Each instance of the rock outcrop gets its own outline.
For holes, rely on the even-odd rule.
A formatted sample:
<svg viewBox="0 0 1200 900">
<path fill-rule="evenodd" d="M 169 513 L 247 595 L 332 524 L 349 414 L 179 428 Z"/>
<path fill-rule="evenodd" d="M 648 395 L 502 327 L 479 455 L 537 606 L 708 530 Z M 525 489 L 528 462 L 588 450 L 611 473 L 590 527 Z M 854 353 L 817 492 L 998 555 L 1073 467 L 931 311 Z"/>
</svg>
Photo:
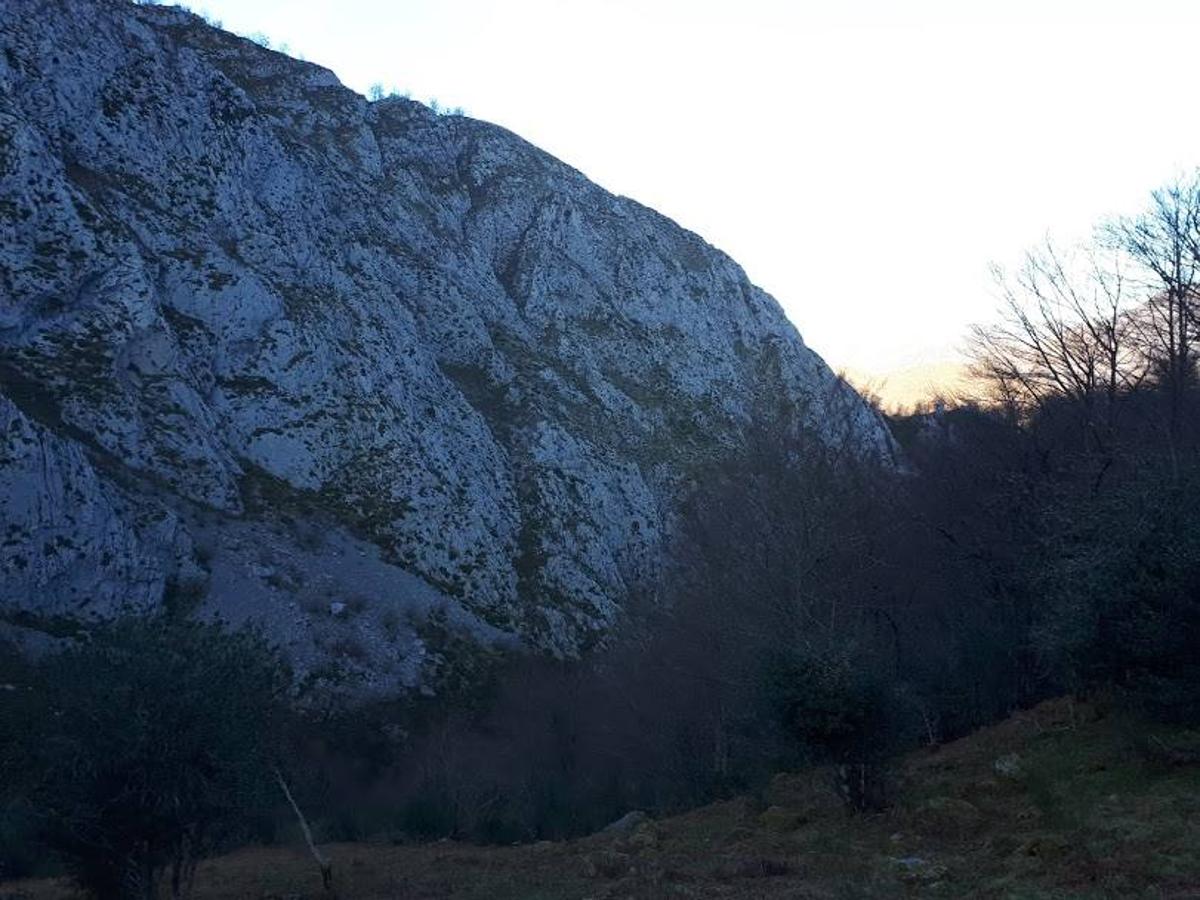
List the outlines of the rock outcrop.
<svg viewBox="0 0 1200 900">
<path fill-rule="evenodd" d="M 499 127 L 396 98 L 371 102 L 343 87 L 332 73 L 215 29 L 183 10 L 110 0 L 7 0 L 0 21 L 0 575 L 6 605 L 74 616 L 183 598 L 234 619 L 259 618 L 303 660 L 340 659 L 374 685 L 418 684 L 464 633 L 572 654 L 605 632 L 633 586 L 657 570 L 674 486 L 694 462 L 730 446 L 764 395 L 792 405 L 820 430 L 869 454 L 891 454 L 891 437 L 871 411 L 803 343 L 774 300 L 752 285 L 732 260 L 652 210 L 603 191 L 576 171 Z"/>
</svg>

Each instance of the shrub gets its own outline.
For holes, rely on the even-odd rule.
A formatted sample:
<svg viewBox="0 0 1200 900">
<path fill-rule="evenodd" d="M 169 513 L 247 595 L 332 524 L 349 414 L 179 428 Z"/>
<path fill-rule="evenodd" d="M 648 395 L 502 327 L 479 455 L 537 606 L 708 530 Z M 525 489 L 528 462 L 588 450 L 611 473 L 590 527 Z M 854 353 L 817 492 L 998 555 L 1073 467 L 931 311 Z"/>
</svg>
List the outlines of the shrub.
<svg viewBox="0 0 1200 900">
<path fill-rule="evenodd" d="M 1045 589 L 1046 603 L 1038 628 L 1039 645 L 1046 657 L 1056 663 L 1067 683 L 1079 691 L 1104 684 L 1118 688 L 1139 708 L 1162 720 L 1196 724 L 1200 721 L 1200 665 L 1195 652 L 1200 643 L 1200 511 L 1194 502 L 1200 487 L 1200 471 L 1176 475 L 1165 468 L 1146 465 L 1133 474 L 1128 483 L 1102 497 L 1064 502 L 1056 510 Z"/>
<path fill-rule="evenodd" d="M 168 870 L 174 896 L 185 894 L 199 856 L 254 824 L 254 816 L 275 793 L 271 772 L 288 674 L 277 656 L 253 630 L 227 631 L 219 624 L 175 620 L 161 615 L 146 618 L 131 616 L 89 626 L 83 639 L 43 659 L 31 671 L 22 732 L 3 734 L 0 745 L 10 748 L 4 758 L 16 760 L 14 776 L 24 787 L 41 843 L 56 852 L 81 887 L 98 897 L 154 897 Z"/>
<path fill-rule="evenodd" d="M 32 844 L 34 827 L 19 775 L 27 769 L 30 747 L 17 740 L 30 716 L 33 706 L 30 688 L 30 669 L 16 646 L 0 640 L 0 880 L 45 873 L 44 867 L 39 865 L 39 854 Z"/>
<path fill-rule="evenodd" d="M 777 660 L 770 674 L 770 692 L 786 729 L 794 739 L 810 748 L 818 758 L 822 757 L 838 765 L 838 790 L 851 808 L 860 811 L 881 808 L 884 804 L 883 766 L 889 754 L 902 742 L 902 731 L 895 722 L 897 707 L 891 686 L 877 670 L 869 653 L 858 653 L 855 642 L 848 640 L 837 646 L 805 645 Z"/>
</svg>

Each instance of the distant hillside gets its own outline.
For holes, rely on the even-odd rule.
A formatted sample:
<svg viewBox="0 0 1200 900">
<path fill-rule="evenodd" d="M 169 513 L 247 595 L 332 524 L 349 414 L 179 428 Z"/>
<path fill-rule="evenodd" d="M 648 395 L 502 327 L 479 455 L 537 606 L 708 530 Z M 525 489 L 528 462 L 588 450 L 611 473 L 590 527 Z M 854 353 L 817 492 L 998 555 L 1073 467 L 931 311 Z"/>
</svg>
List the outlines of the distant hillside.
<svg viewBox="0 0 1200 900">
<path fill-rule="evenodd" d="M 905 410 L 930 401 L 939 396 L 948 399 L 970 394 L 972 387 L 965 362 L 948 359 L 935 359 L 877 369 L 849 368 L 844 373 L 852 385 L 879 398 L 886 410 Z"/>
</svg>

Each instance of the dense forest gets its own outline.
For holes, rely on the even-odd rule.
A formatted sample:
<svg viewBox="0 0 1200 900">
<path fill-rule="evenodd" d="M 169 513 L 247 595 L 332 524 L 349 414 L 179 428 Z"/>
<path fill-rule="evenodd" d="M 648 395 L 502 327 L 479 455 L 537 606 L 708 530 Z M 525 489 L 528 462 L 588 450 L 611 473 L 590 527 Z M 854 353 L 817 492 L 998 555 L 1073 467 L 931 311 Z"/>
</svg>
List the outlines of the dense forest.
<svg viewBox="0 0 1200 900">
<path fill-rule="evenodd" d="M 762 398 L 744 443 L 693 471 L 671 541 L 671 565 L 660 580 L 642 586 L 618 633 L 576 660 L 482 650 L 446 631 L 447 660 L 435 692 L 356 705 L 293 676 L 261 634 L 192 621 L 182 600 L 152 618 L 131 615 L 108 622 L 33 622 L 49 632 L 36 659 L 0 651 L 0 877 L 67 871 L 96 896 L 152 896 L 164 884 L 183 897 L 198 858 L 241 843 L 276 841 L 300 816 L 320 840 L 393 839 L 522 842 L 587 834 L 634 809 L 666 814 L 751 788 L 781 769 L 832 763 L 847 810 L 867 813 L 890 803 L 889 762 L 908 748 L 943 743 L 1053 695 L 1089 696 L 1164 721 L 1200 724 L 1200 384 L 1200 177 L 1187 177 L 1154 192 L 1143 212 L 1102 224 L 1087 247 L 1039 246 L 1015 272 L 996 272 L 1003 304 L 996 321 L 978 327 L 971 342 L 977 396 L 932 399 L 926 409 L 883 412 L 904 453 L 898 466 L 864 460 L 851 447 L 807 432 L 802 413 Z"/>
</svg>

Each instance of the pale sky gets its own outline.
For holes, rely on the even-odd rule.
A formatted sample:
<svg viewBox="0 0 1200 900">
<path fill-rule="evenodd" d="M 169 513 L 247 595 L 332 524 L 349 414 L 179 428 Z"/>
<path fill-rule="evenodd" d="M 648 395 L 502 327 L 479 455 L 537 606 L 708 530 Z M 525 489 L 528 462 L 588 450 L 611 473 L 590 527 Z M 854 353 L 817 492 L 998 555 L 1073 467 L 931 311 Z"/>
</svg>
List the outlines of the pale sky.
<svg viewBox="0 0 1200 900">
<path fill-rule="evenodd" d="M 968 324 L 988 317 L 995 304 L 988 263 L 1012 261 L 1047 234 L 1084 237 L 1101 216 L 1138 209 L 1151 188 L 1200 162 L 1200 118 L 1195 111 L 1195 38 L 1200 32 L 1200 3 L 1183 0 L 1041 0 L 830 0 L 826 2 L 661 0 L 195 0 L 192 4 L 241 34 L 260 32 L 292 52 L 331 68 L 347 86 L 364 93 L 373 82 L 466 109 L 469 115 L 505 126 L 578 168 L 604 187 L 655 208 L 732 255 L 756 283 L 775 295 L 808 342 L 834 366 L 876 373 L 941 359 L 960 346 Z"/>
</svg>

